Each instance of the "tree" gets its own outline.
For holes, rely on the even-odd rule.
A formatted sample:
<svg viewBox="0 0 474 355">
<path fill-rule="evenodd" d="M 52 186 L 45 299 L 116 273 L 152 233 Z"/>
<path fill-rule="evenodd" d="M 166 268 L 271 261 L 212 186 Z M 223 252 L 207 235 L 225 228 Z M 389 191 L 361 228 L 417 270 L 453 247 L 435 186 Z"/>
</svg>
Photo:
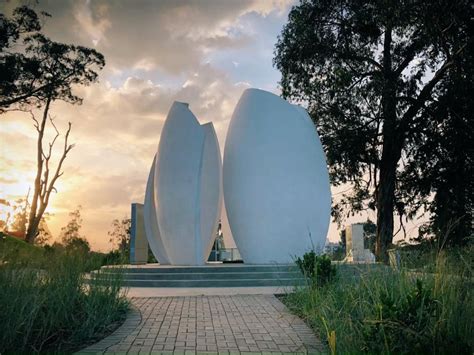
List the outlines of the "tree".
<svg viewBox="0 0 474 355">
<path fill-rule="evenodd" d="M 25 198 L 20 198 L 10 203 L 10 202 L 3 200 L 6 205 L 12 207 L 12 221 L 10 225 L 8 224 L 9 216 L 7 218 L 5 225 L 5 231 L 12 235 L 22 239 L 25 239 L 27 228 L 28 217 L 30 206 L 28 202 L 29 191 Z M 51 233 L 47 224 L 47 220 L 51 217 L 51 213 L 45 212 L 42 217 L 38 229 L 38 234 L 35 240 L 35 244 L 40 245 L 45 245 L 52 237 Z"/>
<path fill-rule="evenodd" d="M 27 197 L 26 199 L 19 199 L 15 201 L 15 205 L 13 206 L 14 212 L 13 220 L 10 230 L 16 232 L 16 234 L 24 238 L 26 234 L 28 207 L 29 209 Z"/>
<path fill-rule="evenodd" d="M 38 234 L 34 241 L 36 245 L 44 246 L 51 240 L 52 236 L 52 235 L 47 224 L 47 220 L 51 217 L 51 214 L 47 212 L 46 211 L 43 215 L 39 224 L 38 230 Z"/>
<path fill-rule="evenodd" d="M 68 141 L 71 130 L 71 123 L 68 124 L 68 128 L 65 134 L 63 150 L 55 169 L 51 169 L 51 159 L 54 145 L 60 134 L 52 118 L 49 113 L 52 103 L 58 99 L 73 104 L 80 104 L 83 100 L 73 93 L 73 86 L 78 85 L 88 85 L 97 81 L 97 71 L 105 66 L 104 56 L 93 49 L 55 42 L 40 33 L 41 27 L 38 16 L 33 9 L 23 6 L 15 9 L 12 19 L 8 19 L 2 14 L 0 20 L 0 45 L 2 49 L 0 60 L 0 70 L 2 74 L 0 88 L 0 108 L 3 112 L 10 109 L 20 109 L 29 111 L 38 135 L 37 142 L 37 168 L 26 236 L 28 242 L 33 243 L 37 235 L 40 222 L 49 202 L 51 194 L 55 189 L 56 180 L 63 175 L 62 167 L 67 155 L 73 147 Z M 43 141 L 49 123 L 56 133 L 52 141 L 45 148 Z M 37 118 L 31 109 L 33 107 L 42 107 L 41 117 Z M 14 44 L 20 42 L 24 45 L 13 52 Z M 50 15 L 43 13 L 46 17 Z"/>
<path fill-rule="evenodd" d="M 422 207 L 431 213 L 430 221 L 420 230 L 420 237 L 432 236 L 438 241 L 437 246 L 452 245 L 463 245 L 473 238 L 474 228 L 474 144 L 474 121 L 473 117 L 474 103 L 472 96 L 474 89 L 474 45 L 466 47 L 465 55 L 456 59 L 449 76 L 438 87 L 436 93 L 438 99 L 425 107 L 422 114 L 426 116 L 427 124 L 419 129 L 413 139 L 414 143 L 413 152 L 406 161 L 406 169 L 399 179 L 406 194 L 405 199 L 417 199 L 418 204 L 411 204 L 413 214 Z"/>
<path fill-rule="evenodd" d="M 121 220 L 115 219 L 112 222 L 112 230 L 108 232 L 109 238 L 110 243 L 117 244 L 118 248 L 121 253 L 126 254 L 129 252 L 130 244 L 131 223 L 131 219 L 126 217 Z"/>
<path fill-rule="evenodd" d="M 89 243 L 85 237 L 80 234 L 80 231 L 82 227 L 82 220 L 80 212 L 82 206 L 78 206 L 77 209 L 69 213 L 70 219 L 66 226 L 61 228 L 61 242 L 67 250 L 71 250 L 85 252 L 90 252 L 90 247 Z"/>
<path fill-rule="evenodd" d="M 366 219 L 368 220 L 363 224 L 364 247 L 363 248 L 368 249 L 373 253 L 375 252 L 376 236 L 376 226 L 370 219 Z"/>
<path fill-rule="evenodd" d="M 340 238 L 340 240 L 339 244 L 345 255 L 346 251 L 346 230 L 345 228 L 341 230 L 339 234 Z"/>
<path fill-rule="evenodd" d="M 399 178 L 405 167 L 402 160 L 412 153 L 413 132 L 426 124 L 426 116 L 422 114 L 423 108 L 436 100 L 434 93 L 439 84 L 448 77 L 457 59 L 463 56 L 471 37 L 469 29 L 472 10 L 467 0 L 416 1 L 402 1 L 388 0 L 373 2 L 358 0 L 303 0 L 291 9 L 288 20 L 276 44 L 274 64 L 281 72 L 282 95 L 286 98 L 307 104 L 309 113 L 317 125 L 327 156 L 332 183 L 338 185 L 347 183 L 352 185 L 352 193 L 346 194 L 333 208 L 333 216 L 340 221 L 349 208 L 355 213 L 367 209 L 377 210 L 376 254 L 379 260 L 387 260 L 386 250 L 392 241 L 394 225 L 394 211 L 402 218 L 407 207 L 401 198 Z"/>
<path fill-rule="evenodd" d="M 47 103 L 58 99 L 74 104 L 83 100 L 72 92 L 72 85 L 87 85 L 96 81 L 98 75 L 96 71 L 106 65 L 103 55 L 92 49 L 81 46 L 60 43 L 52 41 L 41 33 L 41 25 L 39 17 L 34 10 L 24 5 L 15 9 L 11 19 L 6 18 L 4 14 L 0 14 L 0 79 L 0 112 L 13 108 L 24 107 L 29 108 L 33 106 L 41 107 Z M 45 12 L 41 12 L 42 17 L 50 17 L 51 15 Z"/>
<path fill-rule="evenodd" d="M 35 33 L 41 30 L 40 20 L 36 12 L 26 6 L 22 6 L 15 9 L 11 19 L 7 18 L 4 14 L 0 14 L 0 113 L 14 103 L 27 102 L 30 97 L 39 91 L 37 86 L 26 84 L 35 84 L 32 78 L 37 75 L 39 64 L 38 62 L 21 53 L 10 52 L 16 46 L 21 37 Z M 45 16 L 49 16 L 47 13 L 41 13 Z"/>
</svg>

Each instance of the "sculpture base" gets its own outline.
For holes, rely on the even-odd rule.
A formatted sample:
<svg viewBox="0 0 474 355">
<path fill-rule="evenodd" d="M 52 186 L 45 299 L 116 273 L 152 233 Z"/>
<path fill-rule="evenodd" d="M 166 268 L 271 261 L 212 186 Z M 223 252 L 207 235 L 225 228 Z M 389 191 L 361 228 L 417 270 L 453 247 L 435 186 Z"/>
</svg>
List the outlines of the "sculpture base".
<svg viewBox="0 0 474 355">
<path fill-rule="evenodd" d="M 108 273 L 119 273 L 123 276 L 124 286 L 131 287 L 198 287 L 202 288 L 213 287 L 246 287 L 269 286 L 287 286 L 304 285 L 305 281 L 298 268 L 294 265 L 259 265 L 237 264 L 209 263 L 202 266 L 174 266 L 154 264 L 140 265 L 126 265 L 119 267 L 108 266 L 101 269 Z"/>
</svg>

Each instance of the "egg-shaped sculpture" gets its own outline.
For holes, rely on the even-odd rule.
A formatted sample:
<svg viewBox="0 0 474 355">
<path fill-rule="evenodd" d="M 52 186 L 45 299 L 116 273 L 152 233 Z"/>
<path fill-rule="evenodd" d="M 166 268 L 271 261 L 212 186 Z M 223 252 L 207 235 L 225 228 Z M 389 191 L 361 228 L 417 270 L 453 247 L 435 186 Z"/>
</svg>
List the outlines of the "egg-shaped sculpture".
<svg viewBox="0 0 474 355">
<path fill-rule="evenodd" d="M 304 109 L 291 104 L 274 94 L 259 89 L 246 89 L 239 101 L 232 116 L 225 144 L 223 167 L 223 182 L 225 206 L 231 231 L 244 262 L 252 264 L 290 263 L 297 257 L 312 249 L 321 250 L 324 246 L 329 224 L 331 200 L 329 178 L 324 152 L 315 128 L 309 116 Z"/>
<path fill-rule="evenodd" d="M 150 228 L 146 229 L 148 239 L 154 239 L 150 246 L 155 256 L 160 262 L 160 255 L 167 262 L 173 265 L 201 265 L 206 262 L 216 235 L 217 225 L 220 213 L 222 196 L 221 175 L 221 163 L 220 152 L 216 135 L 212 123 L 201 125 L 185 103 L 174 102 L 169 112 L 163 127 L 155 163 L 152 190 L 156 219 L 156 224 L 152 223 L 154 218 L 149 220 Z M 151 211 L 153 206 L 150 199 L 149 205 Z M 155 224 L 157 228 L 151 229 Z"/>
</svg>

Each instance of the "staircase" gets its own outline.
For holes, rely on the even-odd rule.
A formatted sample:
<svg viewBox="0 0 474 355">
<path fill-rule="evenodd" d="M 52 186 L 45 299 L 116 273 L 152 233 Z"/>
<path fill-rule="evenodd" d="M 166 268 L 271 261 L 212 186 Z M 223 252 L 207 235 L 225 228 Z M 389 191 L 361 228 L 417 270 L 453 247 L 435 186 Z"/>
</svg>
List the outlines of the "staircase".
<svg viewBox="0 0 474 355">
<path fill-rule="evenodd" d="M 287 286 L 304 285 L 305 283 L 303 276 L 297 267 L 293 265 L 252 265 L 236 264 L 232 265 L 226 264 L 209 264 L 205 266 L 190 267 L 182 266 L 156 266 L 148 265 L 144 266 L 116 267 L 105 267 L 101 269 L 101 273 L 98 273 L 94 279 L 100 280 L 100 278 L 111 274 L 120 274 L 123 279 L 124 287 L 199 287 L 205 288 L 210 287 L 246 287 L 269 286 Z"/>
</svg>

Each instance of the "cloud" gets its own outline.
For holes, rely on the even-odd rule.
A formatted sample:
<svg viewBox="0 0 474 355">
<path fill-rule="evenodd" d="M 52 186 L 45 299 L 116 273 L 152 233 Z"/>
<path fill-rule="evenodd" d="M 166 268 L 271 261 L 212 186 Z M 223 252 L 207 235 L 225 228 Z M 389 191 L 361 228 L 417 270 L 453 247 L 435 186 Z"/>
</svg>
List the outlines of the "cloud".
<svg viewBox="0 0 474 355">
<path fill-rule="evenodd" d="M 283 14 L 293 1 L 289 0 L 248 0 L 232 1 L 210 0 L 189 0 L 155 1 L 150 0 L 132 1 L 79 0 L 74 2 L 64 1 L 42 1 L 36 6 L 38 10 L 45 10 L 53 16 L 45 21 L 45 30 L 53 39 L 70 43 L 78 43 L 95 48 L 105 55 L 108 65 L 117 69 L 134 67 L 149 70 L 157 69 L 175 75 L 193 69 L 198 65 L 202 64 L 207 53 L 217 50 L 242 48 L 253 42 L 253 37 L 239 21 L 240 17 L 249 13 L 256 13 L 262 16 L 275 12 Z M 4 5 L 10 12 L 20 1 L 12 1 Z"/>
<path fill-rule="evenodd" d="M 149 70 L 158 69 L 175 75 L 194 68 L 201 63 L 204 55 L 208 50 L 243 46 L 251 40 L 244 33 L 231 31 L 237 15 L 244 12 L 252 5 L 252 1 L 219 1 L 215 0 L 201 1 L 112 1 L 108 2 L 80 0 L 69 6 L 56 2 L 40 3 L 40 7 L 46 8 L 54 17 L 46 23 L 47 33 L 53 38 L 94 47 L 105 55 L 108 65 L 117 68 L 126 68 L 133 67 Z"/>
<path fill-rule="evenodd" d="M 113 219 L 129 215 L 130 202 L 143 202 L 146 181 L 165 118 L 173 101 L 187 102 L 201 123 L 213 121 L 222 151 L 231 114 L 242 92 L 252 85 L 253 79 L 232 77 L 226 69 L 217 65 L 212 59 L 211 53 L 224 52 L 239 52 L 253 58 L 257 32 L 241 19 L 248 14 L 259 17 L 272 16 L 288 6 L 287 2 L 198 0 L 194 1 L 104 1 L 92 0 L 64 1 L 44 0 L 36 6 L 51 13 L 53 17 L 47 19 L 46 32 L 54 40 L 94 47 L 105 55 L 107 66 L 100 74 L 100 83 L 85 87 L 75 87 L 76 93 L 85 99 L 83 105 L 75 106 L 56 101 L 50 108 L 60 131 L 64 133 L 68 120 L 73 123 L 70 141 L 77 144 L 64 163 L 64 174 L 57 182 L 58 193 L 52 196 L 48 211 L 55 214 L 48 223 L 53 234 L 57 235 L 68 220 L 68 212 L 82 204 L 83 231 L 94 247 L 104 250 L 108 248 L 107 232 Z M 1 148 L 0 165 L 3 191 L 0 197 L 24 196 L 33 182 L 35 170 L 35 144 L 36 134 L 28 115 L 23 113 L 9 113 L 2 118 L 0 129 Z M 229 65 L 241 69 L 243 61 L 231 59 Z M 254 64 L 257 72 L 262 64 L 257 58 Z M 11 11 L 16 3 L 10 2 L 5 5 Z M 272 41 L 265 41 L 266 46 L 273 46 Z"/>
</svg>

